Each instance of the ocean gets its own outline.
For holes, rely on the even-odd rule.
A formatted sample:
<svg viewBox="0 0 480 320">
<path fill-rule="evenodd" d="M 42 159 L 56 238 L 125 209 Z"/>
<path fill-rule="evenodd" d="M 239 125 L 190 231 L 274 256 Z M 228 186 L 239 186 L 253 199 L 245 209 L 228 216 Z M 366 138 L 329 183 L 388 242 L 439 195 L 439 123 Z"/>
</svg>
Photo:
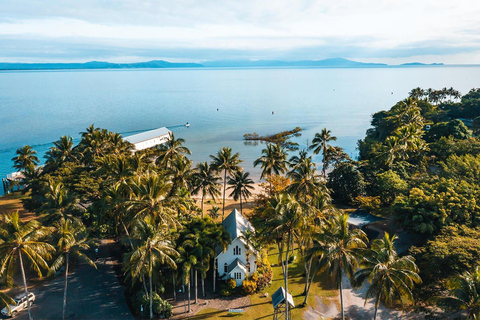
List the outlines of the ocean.
<svg viewBox="0 0 480 320">
<path fill-rule="evenodd" d="M 210 161 L 209 155 L 216 153 L 222 147 L 226 145 L 242 155 L 244 169 L 258 179 L 260 168 L 253 168 L 253 161 L 260 156 L 263 144 L 247 145 L 242 138 L 245 133 L 271 134 L 301 126 L 303 135 L 293 140 L 305 148 L 317 132 L 326 127 L 339 139 L 335 143 L 353 157 L 357 157 L 356 144 L 370 126 L 370 118 L 373 113 L 387 109 L 406 97 L 409 91 L 416 87 L 431 88 L 453 87 L 464 94 L 474 87 L 480 87 L 480 67 L 438 67 L 328 69 L 324 68 L 227 68 L 103 70 L 37 71 L 12 71 L 0 72 L 0 176 L 4 177 L 13 171 L 11 158 L 15 156 L 15 150 L 27 144 L 33 146 L 43 161 L 43 154 L 61 135 L 71 135 L 77 143 L 80 133 L 91 124 L 127 135 L 141 131 L 165 126 L 186 140 L 186 145 L 192 152 L 191 159 L 195 161 Z M 183 126 L 188 122 L 190 127 Z"/>
</svg>

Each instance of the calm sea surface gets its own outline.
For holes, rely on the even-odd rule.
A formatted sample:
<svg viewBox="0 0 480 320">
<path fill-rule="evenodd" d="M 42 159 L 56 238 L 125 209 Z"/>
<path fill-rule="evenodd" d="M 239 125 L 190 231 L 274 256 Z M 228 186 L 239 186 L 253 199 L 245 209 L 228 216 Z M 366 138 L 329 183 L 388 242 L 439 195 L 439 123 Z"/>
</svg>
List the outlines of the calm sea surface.
<svg viewBox="0 0 480 320">
<path fill-rule="evenodd" d="M 258 177 L 259 169 L 253 169 L 253 160 L 260 156 L 262 145 L 245 145 L 242 136 L 246 133 L 270 134 L 300 126 L 304 129 L 301 137 L 294 140 L 305 147 L 315 134 L 325 127 L 338 137 L 336 144 L 342 147 L 352 156 L 356 156 L 356 141 L 364 135 L 369 126 L 371 113 L 388 108 L 405 97 L 413 87 L 436 88 L 453 87 L 465 94 L 471 87 L 480 87 L 480 67 L 427 67 L 419 68 L 336 69 L 287 69 L 277 68 L 255 69 L 166 69 L 18 72 L 0 72 L 0 177 L 13 172 L 11 159 L 18 148 L 29 143 L 41 155 L 62 135 L 71 135 L 78 143 L 79 133 L 91 124 L 127 135 L 133 132 L 166 126 L 185 139 L 195 161 L 209 161 L 209 156 L 225 145 L 241 153 L 245 169 Z M 188 128 L 181 126 L 187 122 L 192 125 Z"/>
</svg>

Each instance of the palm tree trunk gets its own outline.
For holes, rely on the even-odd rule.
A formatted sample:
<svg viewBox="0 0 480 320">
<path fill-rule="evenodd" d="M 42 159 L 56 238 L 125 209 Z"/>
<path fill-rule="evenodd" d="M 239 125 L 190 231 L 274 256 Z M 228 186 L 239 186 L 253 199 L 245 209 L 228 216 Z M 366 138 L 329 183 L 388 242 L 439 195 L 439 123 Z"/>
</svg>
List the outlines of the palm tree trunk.
<svg viewBox="0 0 480 320">
<path fill-rule="evenodd" d="M 188 289 L 188 313 L 192 312 L 191 311 L 190 300 L 190 293 L 191 291 L 190 280 L 188 284 L 187 283 Z"/>
<path fill-rule="evenodd" d="M 240 202 L 241 214 L 243 214 L 242 200 L 242 196 L 240 192 Z"/>
<path fill-rule="evenodd" d="M 205 297 L 205 289 L 204 285 L 205 283 L 205 279 L 203 275 L 203 273 L 201 278 L 202 288 L 202 296 Z"/>
<path fill-rule="evenodd" d="M 28 296 L 28 292 L 25 273 L 23 262 L 22 255 L 21 251 L 18 251 L 19 253 L 20 262 L 22 273 L 23 282 L 24 286 L 24 290 L 26 297 L 27 301 L 27 305 L 29 318 L 31 320 L 33 320 L 31 313 L 30 300 L 29 302 Z"/>
<path fill-rule="evenodd" d="M 318 270 L 318 265 L 311 274 L 309 281 L 308 286 L 306 290 L 304 302 L 303 304 L 306 306 L 307 305 L 307 301 L 310 289 L 313 282 L 315 276 Z"/>
<path fill-rule="evenodd" d="M 204 193 L 202 192 L 201 204 L 202 218 L 203 220 L 204 216 L 204 212 L 203 208 L 204 200 Z"/>
<path fill-rule="evenodd" d="M 148 298 L 149 296 L 148 290 L 147 288 L 145 279 L 145 275 L 143 273 L 142 276 L 142 282 L 144 290 L 145 293 Z"/>
<path fill-rule="evenodd" d="M 176 298 L 176 293 L 175 278 L 175 273 L 172 273 L 173 289 L 173 291 L 174 301 L 178 300 Z"/>
<path fill-rule="evenodd" d="M 150 253 L 149 264 L 149 277 L 150 295 L 149 299 L 150 301 L 150 319 L 154 318 L 153 317 L 153 298 L 152 281 L 152 258 Z"/>
<path fill-rule="evenodd" d="M 216 285 L 216 266 L 217 262 L 214 258 L 213 267 L 213 293 L 215 293 Z"/>
<path fill-rule="evenodd" d="M 376 320 L 377 314 L 378 309 L 381 297 L 381 293 L 379 292 L 376 297 L 375 306 L 374 316 L 374 320 Z"/>
<path fill-rule="evenodd" d="M 196 268 L 194 272 L 195 274 L 195 304 L 199 303 L 198 302 L 198 291 L 197 280 L 197 276 L 198 272 Z"/>
<path fill-rule="evenodd" d="M 290 233 L 287 238 L 287 247 L 285 265 L 285 274 L 284 278 L 285 290 L 286 297 L 285 298 L 285 319 L 288 320 L 290 317 L 289 312 L 288 293 L 288 269 L 290 245 Z"/>
<path fill-rule="evenodd" d="M 223 206 L 222 221 L 223 223 L 225 212 L 225 201 L 226 185 L 226 174 L 227 172 L 225 168 L 224 173 L 224 182 L 223 199 Z"/>
<path fill-rule="evenodd" d="M 184 301 L 184 307 L 185 313 L 187 312 L 186 309 L 186 303 L 185 294 L 186 296 L 185 289 L 185 280 L 182 274 L 182 289 Z"/>
<path fill-rule="evenodd" d="M 65 278 L 64 294 L 63 301 L 63 317 L 61 318 L 65 319 L 66 310 L 67 300 L 67 291 L 68 279 L 69 261 L 69 254 L 70 253 L 66 252 L 66 258 L 65 256 L 66 261 L 64 262 L 66 263 Z"/>
<path fill-rule="evenodd" d="M 344 309 L 343 299 L 342 288 L 342 280 L 343 282 L 342 276 L 342 272 L 340 269 L 340 274 L 339 289 L 341 305 L 341 316 L 342 320 L 345 320 Z"/>
</svg>

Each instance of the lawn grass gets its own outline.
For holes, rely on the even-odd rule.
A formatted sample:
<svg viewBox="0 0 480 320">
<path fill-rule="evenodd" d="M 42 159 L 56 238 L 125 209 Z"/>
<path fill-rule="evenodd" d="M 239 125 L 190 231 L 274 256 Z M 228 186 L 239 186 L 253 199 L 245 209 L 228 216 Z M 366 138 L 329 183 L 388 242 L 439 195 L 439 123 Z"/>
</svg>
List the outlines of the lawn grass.
<svg viewBox="0 0 480 320">
<path fill-rule="evenodd" d="M 330 300 L 331 298 L 335 299 L 338 295 L 338 291 L 333 289 L 325 275 L 320 274 L 316 276 L 307 301 L 307 307 L 300 306 L 304 302 L 303 290 L 304 292 L 305 279 L 303 261 L 297 251 L 295 251 L 296 258 L 294 262 L 289 265 L 289 292 L 292 294 L 296 308 L 292 309 L 292 319 L 302 319 L 304 313 L 309 306 L 314 308 L 316 303 L 315 295 L 319 297 L 323 300 L 326 299 Z M 271 319 L 273 316 L 273 308 L 271 302 L 271 296 L 280 286 L 284 286 L 284 282 L 282 273 L 281 266 L 272 267 L 273 275 L 272 285 L 263 292 L 249 296 L 252 305 L 242 314 L 241 318 L 249 320 L 258 319 Z M 208 308 L 200 311 L 189 319 L 223 319 L 231 317 L 237 317 L 224 311 Z M 268 253 L 268 259 L 272 265 L 277 265 L 278 255 L 278 251 L 275 246 L 270 246 Z M 268 297 L 264 297 L 264 292 L 268 292 Z"/>
</svg>

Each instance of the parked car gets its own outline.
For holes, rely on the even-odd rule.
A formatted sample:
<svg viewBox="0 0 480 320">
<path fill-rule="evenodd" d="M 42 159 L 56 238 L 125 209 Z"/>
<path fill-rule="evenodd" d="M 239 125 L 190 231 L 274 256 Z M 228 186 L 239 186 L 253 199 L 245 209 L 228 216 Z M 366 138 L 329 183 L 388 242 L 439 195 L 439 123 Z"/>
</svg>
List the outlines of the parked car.
<svg viewBox="0 0 480 320">
<path fill-rule="evenodd" d="M 27 303 L 26 295 L 27 294 L 23 293 L 14 298 L 16 305 L 9 305 L 10 309 L 7 307 L 3 308 L 1 312 L 3 316 L 8 316 L 13 317 L 15 316 L 21 311 L 28 308 Z M 35 300 L 35 295 L 32 293 L 28 293 L 28 300 L 30 301 L 30 305 L 32 305 Z"/>
</svg>

